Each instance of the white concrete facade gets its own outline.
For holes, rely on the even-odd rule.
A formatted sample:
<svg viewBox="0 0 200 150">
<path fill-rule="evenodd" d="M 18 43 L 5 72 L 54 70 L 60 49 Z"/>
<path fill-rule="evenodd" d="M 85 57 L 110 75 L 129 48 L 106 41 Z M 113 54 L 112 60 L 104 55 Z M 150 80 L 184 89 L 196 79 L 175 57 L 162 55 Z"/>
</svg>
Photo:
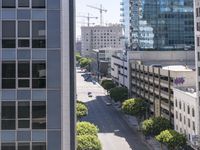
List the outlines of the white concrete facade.
<svg viewBox="0 0 200 150">
<path fill-rule="evenodd" d="M 81 27 L 81 34 L 82 48 L 81 52 L 83 56 L 89 56 L 90 52 L 94 49 L 105 48 L 122 48 L 123 43 L 122 42 L 122 27 L 119 25 L 109 25 L 107 26 L 101 26 L 85 27 Z"/>
<path fill-rule="evenodd" d="M 173 89 L 174 93 L 174 129 L 178 132 L 186 135 L 189 144 L 193 147 L 197 146 L 198 142 L 196 140 L 198 139 L 194 138 L 198 135 L 199 131 L 198 105 L 196 105 L 197 103 L 196 88 L 194 87 L 182 87 L 180 88 L 175 88 Z"/>
</svg>

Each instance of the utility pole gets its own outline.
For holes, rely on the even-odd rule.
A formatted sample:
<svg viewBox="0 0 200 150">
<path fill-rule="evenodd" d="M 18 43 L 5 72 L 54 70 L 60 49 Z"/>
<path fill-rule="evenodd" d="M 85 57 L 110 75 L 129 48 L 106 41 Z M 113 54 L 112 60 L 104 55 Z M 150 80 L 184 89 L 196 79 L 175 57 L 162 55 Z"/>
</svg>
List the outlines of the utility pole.
<svg viewBox="0 0 200 150">
<path fill-rule="evenodd" d="M 100 25 L 103 25 L 103 12 L 105 12 L 106 14 L 107 10 L 105 8 L 104 10 L 101 3 L 100 7 L 96 7 L 91 5 L 88 5 L 86 6 L 94 9 L 99 10 L 100 14 Z"/>
<path fill-rule="evenodd" d="M 86 18 L 87 19 L 87 23 L 88 27 L 89 27 L 91 23 L 90 24 L 90 19 L 98 19 L 98 17 L 94 17 L 90 16 L 89 12 L 87 16 L 78 16 L 76 17 Z"/>
</svg>

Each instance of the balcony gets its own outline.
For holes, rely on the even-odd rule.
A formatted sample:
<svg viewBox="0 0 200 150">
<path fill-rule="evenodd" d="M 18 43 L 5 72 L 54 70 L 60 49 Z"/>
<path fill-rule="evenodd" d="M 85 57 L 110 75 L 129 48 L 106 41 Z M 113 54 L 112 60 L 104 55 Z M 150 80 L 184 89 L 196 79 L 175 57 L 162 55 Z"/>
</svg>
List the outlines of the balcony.
<svg viewBox="0 0 200 150">
<path fill-rule="evenodd" d="M 161 91 L 161 96 L 167 99 L 169 99 L 169 93 L 162 90 Z"/>
</svg>

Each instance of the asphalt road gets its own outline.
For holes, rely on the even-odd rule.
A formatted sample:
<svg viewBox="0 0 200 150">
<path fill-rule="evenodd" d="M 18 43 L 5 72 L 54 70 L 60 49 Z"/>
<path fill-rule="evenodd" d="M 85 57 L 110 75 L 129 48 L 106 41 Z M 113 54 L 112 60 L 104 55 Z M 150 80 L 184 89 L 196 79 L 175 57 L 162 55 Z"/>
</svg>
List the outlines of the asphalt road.
<svg viewBox="0 0 200 150">
<path fill-rule="evenodd" d="M 102 144 L 103 148 L 103 150 L 148 150 L 148 148 L 141 140 L 137 132 L 131 129 L 122 116 L 121 113 L 114 109 L 113 106 L 107 106 L 106 103 L 108 100 L 102 87 L 97 84 L 90 82 L 84 81 L 84 78 L 80 75 L 82 74 L 77 72 L 77 94 L 78 100 L 80 100 L 86 103 L 89 109 L 89 115 L 83 119 L 86 121 L 88 121 L 93 123 L 99 127 L 100 131 L 98 135 Z M 93 96 L 94 97 L 90 98 L 87 96 L 88 92 L 92 92 Z"/>
</svg>

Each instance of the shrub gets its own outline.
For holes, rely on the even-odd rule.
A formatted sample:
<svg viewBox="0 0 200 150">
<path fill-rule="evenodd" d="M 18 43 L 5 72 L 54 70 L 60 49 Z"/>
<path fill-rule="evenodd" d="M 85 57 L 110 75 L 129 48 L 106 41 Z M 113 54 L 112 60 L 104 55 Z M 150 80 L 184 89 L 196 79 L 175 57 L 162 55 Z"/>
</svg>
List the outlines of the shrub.
<svg viewBox="0 0 200 150">
<path fill-rule="evenodd" d="M 78 122 L 77 125 L 77 135 L 90 135 L 97 136 L 97 134 L 99 130 L 95 125 L 88 122 Z"/>
<path fill-rule="evenodd" d="M 81 102 L 77 102 L 76 105 L 76 115 L 78 119 L 83 118 L 81 117 L 87 116 L 88 112 L 87 106 L 83 103 Z"/>
<path fill-rule="evenodd" d="M 78 136 L 77 137 L 77 150 L 102 150 L 102 148 L 101 144 L 99 140 L 96 136 L 88 135 L 80 135 Z"/>
</svg>

